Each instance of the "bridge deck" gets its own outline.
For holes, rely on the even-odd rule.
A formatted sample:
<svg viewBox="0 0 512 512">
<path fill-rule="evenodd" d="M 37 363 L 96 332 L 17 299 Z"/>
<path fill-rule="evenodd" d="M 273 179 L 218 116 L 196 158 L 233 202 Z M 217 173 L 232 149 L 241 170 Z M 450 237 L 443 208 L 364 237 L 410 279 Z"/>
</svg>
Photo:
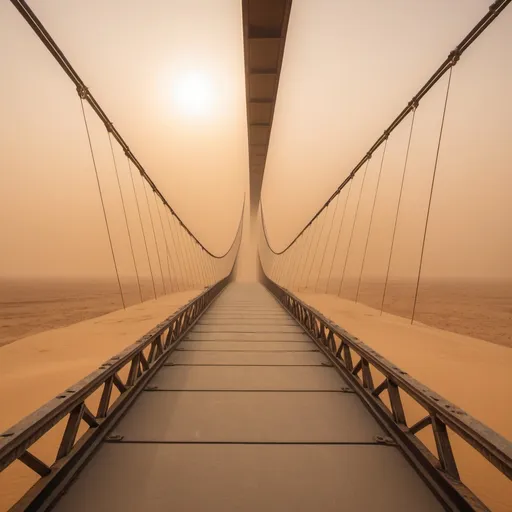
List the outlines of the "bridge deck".
<svg viewBox="0 0 512 512">
<path fill-rule="evenodd" d="M 278 511 L 401 510 L 430 511 L 443 509 L 396 447 L 379 444 L 375 438 L 385 434 L 359 400 L 302 329 L 261 285 L 232 284 L 216 301 L 182 342 L 115 429 L 121 440 L 104 443 L 56 506 L 56 511 L 169 510 Z"/>
</svg>

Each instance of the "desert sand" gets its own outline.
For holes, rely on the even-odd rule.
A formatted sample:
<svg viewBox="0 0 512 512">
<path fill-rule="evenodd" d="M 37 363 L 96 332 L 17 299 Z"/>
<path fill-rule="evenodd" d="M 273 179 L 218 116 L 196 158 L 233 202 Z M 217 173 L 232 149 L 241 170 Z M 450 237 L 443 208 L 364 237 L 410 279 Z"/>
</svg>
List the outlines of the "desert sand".
<svg viewBox="0 0 512 512">
<path fill-rule="evenodd" d="M 0 278 L 0 346 L 13 342 L 21 338 L 52 329 L 69 325 L 112 312 L 122 308 L 122 304 L 116 280 L 108 279 L 74 278 Z M 122 284 L 124 296 L 127 307 L 139 304 L 140 300 L 136 280 L 125 277 Z M 154 293 L 151 279 L 141 278 L 143 301 L 154 300 Z M 167 282 L 168 292 L 173 293 L 191 288 L 181 282 L 177 283 L 174 279 L 172 284 Z M 155 279 L 155 287 L 158 298 L 165 296 L 161 280 Z"/>
<path fill-rule="evenodd" d="M 507 347 L 417 323 L 411 325 L 410 320 L 389 314 L 380 315 L 379 311 L 364 305 L 329 295 L 308 293 L 298 293 L 299 297 L 351 333 L 418 380 L 457 405 L 508 439 L 512 439 L 512 350 Z M 503 512 L 512 510 L 512 483 L 472 449 L 454 439 L 454 448 L 463 481 L 493 510 Z M 404 400 L 406 412 L 415 413 L 413 405 Z M 432 439 L 421 438 L 433 448 Z"/>
<path fill-rule="evenodd" d="M 68 326 L 39 333 L 0 347 L 0 433 L 5 430 L 99 366 L 102 362 L 132 343 L 199 293 L 198 289 L 176 293 L 110 313 Z M 34 480 L 32 473 L 16 461 L 5 471 L 0 474 L 0 511 L 6 510 L 25 492 Z M 52 441 L 51 435 L 39 441 L 36 453 L 45 460 L 54 452 L 54 446 L 44 446 Z"/>
<path fill-rule="evenodd" d="M 512 413 L 507 405 L 512 403 L 512 350 L 504 346 L 417 323 L 411 326 L 407 319 L 389 314 L 380 315 L 375 309 L 330 295 L 301 293 L 302 298 L 406 371 L 507 438 L 512 438 Z M 0 347 L 0 431 L 4 430 L 95 368 L 101 363 L 145 333 L 199 292 L 189 291 L 163 297 L 75 324 L 32 335 Z M 512 510 L 512 484 L 482 458 L 455 441 L 454 445 L 464 481 L 494 510 L 501 512 Z M 33 480 L 32 474 L 20 464 L 15 464 L 0 475 L 0 510 L 4 510 L 24 492 Z M 39 310 L 37 329 L 48 328 L 54 320 L 47 322 Z M 40 456 L 52 453 L 48 446 L 37 446 Z M 411 405 L 405 401 L 406 410 L 410 412 Z M 64 301 L 58 307 L 65 307 Z"/>
</svg>

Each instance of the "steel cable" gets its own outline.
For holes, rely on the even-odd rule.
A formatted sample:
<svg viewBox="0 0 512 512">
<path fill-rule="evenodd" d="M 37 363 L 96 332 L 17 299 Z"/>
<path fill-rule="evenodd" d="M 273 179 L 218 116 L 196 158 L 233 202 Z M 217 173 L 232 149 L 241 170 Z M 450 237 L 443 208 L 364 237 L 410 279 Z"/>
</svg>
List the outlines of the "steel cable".
<svg viewBox="0 0 512 512">
<path fill-rule="evenodd" d="M 28 5 L 25 0 L 11 0 L 11 2 L 54 58 L 75 86 L 81 98 L 88 102 L 90 106 L 95 113 L 108 130 L 110 129 L 112 135 L 123 150 L 128 159 L 133 163 L 140 173 L 143 178 L 160 198 L 165 206 L 181 221 L 178 215 L 174 211 L 142 165 L 130 150 L 128 145 L 119 132 L 113 125 L 105 112 L 94 97 L 90 92 L 83 81 L 47 30 L 32 10 Z M 189 229 L 182 223 L 184 230 L 201 245 L 210 256 L 216 259 L 222 259 L 229 254 L 237 238 L 236 232 L 231 246 L 224 254 L 218 255 L 212 253 L 205 247 L 201 243 Z"/>
<path fill-rule="evenodd" d="M 337 295 L 340 296 L 344 280 L 345 274 L 346 269 L 350 252 L 354 232 L 359 210 L 360 204 L 361 199 L 367 173 L 369 163 L 371 159 L 368 159 L 363 174 L 362 182 L 360 187 L 359 194 L 353 221 L 347 250 L 345 257 L 342 275 Z"/>
<path fill-rule="evenodd" d="M 421 277 L 423 262 L 425 245 L 429 222 L 431 208 L 436 176 L 443 133 L 445 119 L 450 90 L 453 66 L 449 72 L 445 98 L 442 117 L 438 141 L 434 166 L 429 196 L 422 243 L 420 256 L 418 273 L 414 298 L 413 309 L 411 319 L 411 325 L 414 321 L 416 310 L 419 287 Z"/>
<path fill-rule="evenodd" d="M 118 169 L 111 137 L 109 131 L 107 131 L 110 145 L 113 162 L 118 186 L 119 191 L 121 200 L 125 223 L 128 236 L 132 259 L 134 266 L 139 293 L 140 300 L 141 304 L 143 301 L 141 285 L 135 257 L 133 243 L 129 226 L 125 203 L 120 181 Z"/>
<path fill-rule="evenodd" d="M 166 251 L 166 256 L 168 272 L 171 290 L 172 293 L 174 291 L 172 283 L 171 265 L 168 245 L 167 238 L 165 232 L 161 214 L 160 210 L 158 206 L 158 202 L 156 193 L 154 192 L 153 197 L 155 201 L 155 205 L 158 215 L 160 221 L 160 225 L 164 240 Z"/>
<path fill-rule="evenodd" d="M 321 272 L 324 262 L 325 257 L 327 252 L 327 249 L 332 231 L 335 219 L 339 204 L 339 199 L 340 201 L 341 194 L 338 194 L 336 203 L 330 226 L 328 233 L 324 250 L 320 264 L 320 266 L 314 290 L 317 291 L 318 286 L 320 278 Z"/>
<path fill-rule="evenodd" d="M 383 308 L 386 294 L 391 264 L 394 246 L 399 215 L 400 211 L 401 203 L 403 192 L 410 149 L 416 114 L 416 107 L 413 112 L 407 147 L 402 175 L 398 201 L 393 229 L 391 246 L 389 255 L 386 275 L 385 282 L 381 304 L 380 313 L 382 315 Z"/>
<path fill-rule="evenodd" d="M 157 241 L 153 218 L 151 211 L 148 195 L 144 180 L 141 175 L 143 189 L 145 194 L 148 211 L 154 239 L 157 256 L 158 261 L 161 273 L 161 277 L 163 286 L 164 294 L 167 294 L 167 292 L 163 275 L 163 271 L 161 261 L 160 254 Z"/>
<path fill-rule="evenodd" d="M 376 204 L 380 185 L 382 172 L 388 143 L 388 139 L 386 139 L 380 164 L 377 182 L 376 189 L 372 206 L 369 224 L 365 245 L 361 267 L 358 283 L 355 302 L 357 303 L 360 289 L 360 285 L 365 263 L 372 227 L 375 209 Z"/>
<path fill-rule="evenodd" d="M 121 284 L 118 268 L 108 221 L 98 172 L 91 139 L 86 115 L 82 97 L 80 98 L 80 102 L 89 145 L 91 155 L 100 199 L 105 224 L 109 242 L 114 267 L 116 275 L 123 308 L 126 309 L 126 306 Z"/>
<path fill-rule="evenodd" d="M 145 247 L 149 268 L 151 277 L 155 301 L 157 297 L 155 282 L 153 270 L 149 253 L 149 250 L 145 233 L 139 202 L 136 190 L 135 183 L 129 157 L 127 158 L 130 176 L 131 178 L 132 186 L 135 198 L 137 210 L 138 214 Z"/>
<path fill-rule="evenodd" d="M 276 254 L 281 254 L 288 250 L 299 238 L 329 204 L 352 179 L 355 174 L 361 169 L 368 159 L 385 141 L 388 137 L 416 107 L 420 101 L 451 68 L 459 60 L 462 55 L 480 36 L 504 10 L 508 6 L 512 0 L 495 0 L 489 7 L 486 13 L 455 48 L 448 55 L 426 82 L 418 91 L 382 134 L 374 143 L 362 158 L 318 211 L 283 250 L 279 251 L 275 251 L 270 244 L 265 224 L 262 217 L 262 221 L 264 225 L 264 231 L 270 251 Z M 263 212 L 263 205 L 261 200 L 260 203 L 261 211 Z"/>
<path fill-rule="evenodd" d="M 318 249 L 324 232 L 327 215 L 328 211 L 329 211 L 329 207 L 328 206 L 323 217 L 322 222 L 322 227 L 316 244 L 315 247 L 312 260 L 307 279 L 305 285 L 306 283 L 305 289 L 307 290 L 309 282 L 314 265 L 315 260 L 318 253 Z"/>
<path fill-rule="evenodd" d="M 330 269 L 328 274 L 328 278 L 325 291 L 327 294 L 334 264 L 339 245 L 339 241 L 342 230 L 344 224 L 345 216 L 349 199 L 350 199 L 350 195 L 352 188 L 353 178 L 350 182 L 346 199 L 344 205 L 343 211 L 336 241 L 335 248 L 331 262 Z"/>
<path fill-rule="evenodd" d="M 182 267 L 182 263 L 180 262 L 179 253 L 172 228 L 170 219 L 170 215 L 172 218 L 172 214 L 166 212 L 166 217 L 169 228 L 170 234 L 171 232 L 171 238 L 174 248 L 174 253 L 176 254 L 176 258 L 180 272 L 182 283 L 185 287 L 186 288 L 187 287 L 185 277 L 184 271 Z M 177 281 L 178 289 L 180 291 L 179 281 Z"/>
</svg>

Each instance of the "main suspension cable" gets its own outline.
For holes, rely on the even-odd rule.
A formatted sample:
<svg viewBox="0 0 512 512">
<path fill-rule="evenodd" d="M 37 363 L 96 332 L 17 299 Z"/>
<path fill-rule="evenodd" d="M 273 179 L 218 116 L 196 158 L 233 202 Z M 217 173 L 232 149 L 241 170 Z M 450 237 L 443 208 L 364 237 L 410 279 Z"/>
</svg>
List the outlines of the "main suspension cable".
<svg viewBox="0 0 512 512">
<path fill-rule="evenodd" d="M 270 251 L 275 254 L 281 254 L 288 250 L 299 238 L 329 204 L 351 181 L 354 176 L 364 165 L 369 157 L 385 142 L 388 137 L 407 117 L 409 113 L 413 111 L 421 100 L 452 67 L 454 63 L 458 61 L 462 55 L 494 21 L 512 1 L 512 0 L 495 0 L 489 7 L 486 13 L 462 40 L 448 55 L 423 86 L 418 91 L 398 115 L 391 123 L 337 188 L 317 212 L 282 251 L 275 251 L 270 244 L 268 235 L 266 236 Z M 263 212 L 263 205 L 260 199 L 261 209 Z"/>
<path fill-rule="evenodd" d="M 25 0 L 11 0 L 11 2 L 28 24 L 78 90 L 84 92 L 82 99 L 88 102 L 90 106 L 95 113 L 108 130 L 110 126 L 112 135 L 123 150 L 128 159 L 130 160 L 140 173 L 143 178 L 160 198 L 165 206 L 181 221 L 142 165 L 131 151 L 128 145 L 119 132 L 113 125 L 105 112 L 94 97 L 87 88 L 85 84 L 55 41 L 51 36 L 42 23 L 29 6 Z M 214 254 L 204 247 L 191 231 L 182 223 L 183 229 L 200 245 L 201 245 L 210 256 L 216 259 L 222 259 L 228 255 L 235 242 L 237 237 L 237 233 L 235 233 L 231 246 L 224 254 L 218 255 Z"/>
</svg>

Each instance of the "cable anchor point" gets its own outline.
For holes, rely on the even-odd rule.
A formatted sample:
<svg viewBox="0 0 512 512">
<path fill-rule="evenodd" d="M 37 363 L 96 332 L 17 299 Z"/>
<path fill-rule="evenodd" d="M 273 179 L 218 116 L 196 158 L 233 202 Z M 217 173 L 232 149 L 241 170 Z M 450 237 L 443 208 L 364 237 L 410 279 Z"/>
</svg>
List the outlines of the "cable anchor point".
<svg viewBox="0 0 512 512">
<path fill-rule="evenodd" d="M 417 98 L 415 96 L 409 103 L 408 105 L 413 111 L 417 109 L 419 105 L 419 102 Z"/>
<path fill-rule="evenodd" d="M 455 66 L 459 60 L 460 58 L 460 51 L 458 47 L 451 51 L 449 55 L 450 63 L 451 66 Z"/>
<path fill-rule="evenodd" d="M 77 84 L 77 92 L 78 94 L 81 99 L 86 99 L 89 93 L 89 92 L 88 88 L 84 85 L 83 84 L 79 84 L 78 86 Z"/>
<path fill-rule="evenodd" d="M 489 11 L 491 12 L 495 12 L 501 4 L 502 4 L 503 0 L 495 0 L 489 7 Z"/>
<path fill-rule="evenodd" d="M 113 123 L 109 121 L 106 121 L 104 122 L 107 132 L 112 133 L 113 129 Z M 126 152 L 125 153 L 126 155 Z"/>
</svg>

